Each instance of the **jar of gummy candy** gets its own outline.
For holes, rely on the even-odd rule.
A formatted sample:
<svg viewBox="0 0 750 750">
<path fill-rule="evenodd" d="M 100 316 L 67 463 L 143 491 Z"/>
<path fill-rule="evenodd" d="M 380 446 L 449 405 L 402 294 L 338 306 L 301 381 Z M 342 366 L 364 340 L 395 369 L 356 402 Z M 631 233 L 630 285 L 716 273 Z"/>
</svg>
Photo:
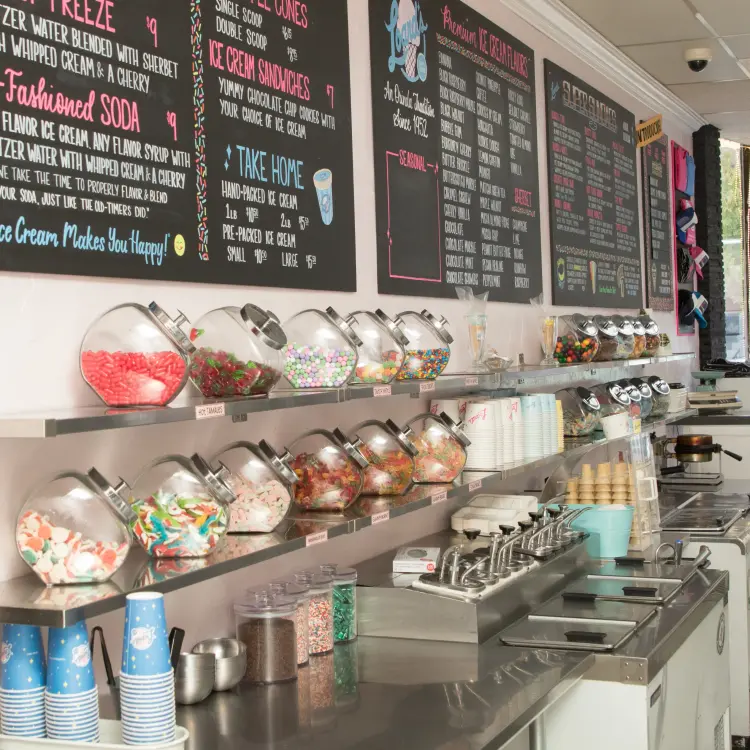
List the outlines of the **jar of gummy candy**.
<svg viewBox="0 0 750 750">
<path fill-rule="evenodd" d="M 15 537 L 18 553 L 46 586 L 69 584 L 88 584 L 108 581 L 124 563 L 130 548 L 130 534 L 127 527 L 134 516 L 127 501 L 127 486 L 123 481 L 114 488 L 93 468 L 87 475 L 72 471 L 60 473 L 33 491 L 25 503 L 17 520 Z"/>
<path fill-rule="evenodd" d="M 660 333 L 658 325 L 649 315 L 642 315 L 637 319 L 644 327 L 646 338 L 645 356 L 652 357 L 656 357 L 660 346 Z"/>
<path fill-rule="evenodd" d="M 646 350 L 647 342 L 646 332 L 644 324 L 639 319 L 635 319 L 628 317 L 627 320 L 632 324 L 634 339 L 634 349 L 629 359 L 637 359 L 641 358 Z"/>
<path fill-rule="evenodd" d="M 414 459 L 418 452 L 412 440 L 414 436 L 410 429 L 401 430 L 391 419 L 385 421 L 371 420 L 360 423 L 353 430 L 363 442 L 359 450 L 369 462 L 369 466 L 365 469 L 363 495 L 401 495 L 412 485 L 414 470 Z"/>
<path fill-rule="evenodd" d="M 635 343 L 632 319 L 627 318 L 619 315 L 614 315 L 611 319 L 614 324 L 617 328 L 618 333 L 617 338 L 618 347 L 613 356 L 613 360 L 622 360 L 631 358 L 635 348 Z"/>
<path fill-rule="evenodd" d="M 466 461 L 466 449 L 471 443 L 464 433 L 462 424 L 457 424 L 446 414 L 435 415 L 427 413 L 415 417 L 406 424 L 414 433 L 413 443 L 418 452 L 415 461 L 414 482 L 422 484 L 453 482 L 464 468 Z"/>
<path fill-rule="evenodd" d="M 197 320 L 190 333 L 190 339 L 196 348 L 191 357 L 190 366 L 190 378 L 204 397 L 265 396 L 273 389 L 281 378 L 283 351 L 288 343 L 275 315 L 249 303 L 243 307 L 226 307 L 213 310 Z"/>
<path fill-rule="evenodd" d="M 599 347 L 598 330 L 593 320 L 580 314 L 574 314 L 561 317 L 558 330 L 558 335 L 554 352 L 554 356 L 559 364 L 573 364 L 592 361 L 598 353 Z"/>
<path fill-rule="evenodd" d="M 228 533 L 267 533 L 273 531 L 287 515 L 292 501 L 292 487 L 298 480 L 290 465 L 292 455 L 287 449 L 280 455 L 264 440 L 257 445 L 247 442 L 235 442 L 225 447 L 216 454 L 210 462 L 211 466 L 224 465 L 230 472 L 228 482 L 236 499 L 231 505 Z"/>
<path fill-rule="evenodd" d="M 362 443 L 358 437 L 351 439 L 338 428 L 332 432 L 324 430 L 313 430 L 302 435 L 291 444 L 291 451 L 294 456 L 290 464 L 297 476 L 298 481 L 294 487 L 294 499 L 298 506 L 305 510 L 341 512 L 357 500 L 362 491 L 364 480 L 364 471 L 369 463 L 360 450 Z"/>
<path fill-rule="evenodd" d="M 583 387 L 574 387 L 558 391 L 555 396 L 561 403 L 563 411 L 563 428 L 565 436 L 574 437 L 581 437 L 589 435 L 600 426 L 601 407 L 599 401 L 591 390 Z"/>
<path fill-rule="evenodd" d="M 397 376 L 404 361 L 406 350 L 410 341 L 393 320 L 378 308 L 374 313 L 367 311 L 359 311 L 351 313 L 346 321 L 363 343 L 358 348 L 358 360 L 355 374 L 350 381 L 351 384 L 388 384 Z"/>
<path fill-rule="evenodd" d="M 133 485 L 131 506 L 137 517 L 131 524 L 131 531 L 147 553 L 156 558 L 182 557 L 205 557 L 217 548 L 227 532 L 230 516 L 230 505 L 235 499 L 229 483 L 229 471 L 223 466 L 215 473 L 197 453 L 190 459 L 175 454 L 157 459 L 145 468 Z"/>
<path fill-rule="evenodd" d="M 443 316 L 436 317 L 426 310 L 421 313 L 406 311 L 401 313 L 393 320 L 409 341 L 404 363 L 397 377 L 398 380 L 425 380 L 436 379 L 447 367 L 451 355 L 450 344 L 453 343 L 453 338 L 447 329 L 448 322 Z"/>
<path fill-rule="evenodd" d="M 182 391 L 188 379 L 190 358 L 195 348 L 180 327 L 188 320 L 181 312 L 174 320 L 153 301 L 148 307 L 133 303 L 120 305 L 101 315 L 89 328 L 83 340 L 80 355 L 80 367 L 84 380 L 108 407 L 166 406 Z"/>
<path fill-rule="evenodd" d="M 320 388 L 339 388 L 345 386 L 355 374 L 357 363 L 357 350 L 363 343 L 350 326 L 333 308 L 329 307 L 324 311 L 313 309 L 302 311 L 287 321 L 283 327 L 288 340 L 285 350 L 283 374 L 292 387 L 297 389 Z"/>
</svg>

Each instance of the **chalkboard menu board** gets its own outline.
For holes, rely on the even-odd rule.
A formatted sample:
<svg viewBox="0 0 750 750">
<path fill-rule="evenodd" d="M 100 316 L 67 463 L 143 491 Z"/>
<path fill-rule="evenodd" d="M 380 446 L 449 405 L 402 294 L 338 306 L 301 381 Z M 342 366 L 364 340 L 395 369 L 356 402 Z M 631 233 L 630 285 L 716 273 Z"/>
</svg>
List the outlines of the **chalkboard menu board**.
<svg viewBox="0 0 750 750">
<path fill-rule="evenodd" d="M 533 51 L 458 0 L 369 0 L 377 220 L 378 286 L 380 293 L 456 298 L 455 286 L 471 286 L 476 293 L 488 291 L 492 301 L 527 302 L 542 290 L 534 60 Z"/>
<path fill-rule="evenodd" d="M 642 306 L 642 289 L 640 249 L 640 229 L 634 116 L 600 92 L 546 59 L 545 72 L 546 114 L 550 188 L 550 217 L 552 250 L 553 302 L 558 305 L 637 308 Z"/>
<path fill-rule="evenodd" d="M 674 309 L 674 275 L 671 203 L 670 199 L 671 189 L 669 147 L 669 138 L 665 134 L 662 138 L 642 148 L 642 173 L 645 241 L 647 270 L 647 293 L 648 305 L 656 310 L 667 311 Z"/>
<path fill-rule="evenodd" d="M 63 0 L 59 3 L 10 0 L 0 7 L 0 265 L 5 270 L 301 288 L 352 290 L 356 287 L 347 0 L 253 0 Z"/>
</svg>

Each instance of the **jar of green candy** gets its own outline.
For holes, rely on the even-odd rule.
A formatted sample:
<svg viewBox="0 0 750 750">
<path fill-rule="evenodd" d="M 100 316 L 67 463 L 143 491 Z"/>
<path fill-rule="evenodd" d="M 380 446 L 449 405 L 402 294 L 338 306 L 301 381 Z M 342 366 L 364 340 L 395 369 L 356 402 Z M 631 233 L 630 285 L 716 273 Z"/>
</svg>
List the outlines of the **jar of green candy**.
<svg viewBox="0 0 750 750">
<path fill-rule="evenodd" d="M 320 566 L 322 572 L 332 577 L 334 582 L 333 597 L 334 639 L 336 644 L 349 642 L 357 638 L 357 611 L 356 604 L 357 570 L 350 568 L 339 567 L 335 564 L 325 564 Z"/>
</svg>

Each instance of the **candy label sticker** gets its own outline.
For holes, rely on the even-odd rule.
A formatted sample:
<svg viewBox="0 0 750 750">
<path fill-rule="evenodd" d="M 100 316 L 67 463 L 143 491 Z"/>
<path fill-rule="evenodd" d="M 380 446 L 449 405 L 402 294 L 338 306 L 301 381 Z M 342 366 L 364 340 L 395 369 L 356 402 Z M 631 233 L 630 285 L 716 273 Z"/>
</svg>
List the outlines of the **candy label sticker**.
<svg viewBox="0 0 750 750">
<path fill-rule="evenodd" d="M 7 642 L 2 642 L 0 649 L 0 663 L 4 665 L 8 663 L 12 657 L 13 653 L 13 648 L 11 643 Z"/>
<path fill-rule="evenodd" d="M 434 381 L 429 383 L 420 383 L 420 393 L 434 392 L 436 388 Z"/>
<path fill-rule="evenodd" d="M 467 387 L 478 386 L 479 382 L 479 380 L 477 376 L 469 376 L 465 378 L 465 384 Z"/>
<path fill-rule="evenodd" d="M 473 492 L 482 488 L 482 481 L 483 480 L 479 479 L 469 483 L 468 488 L 469 492 Z"/>
<path fill-rule="evenodd" d="M 435 504 L 447 501 L 447 490 L 442 490 L 433 495 L 431 499 L 432 504 Z"/>
<path fill-rule="evenodd" d="M 386 397 L 392 395 L 392 389 L 390 385 L 386 386 L 379 386 L 373 388 L 373 396 L 377 398 L 378 397 Z"/>
<path fill-rule="evenodd" d="M 371 521 L 372 525 L 377 525 L 385 522 L 390 519 L 390 511 L 384 511 L 379 513 L 375 514 L 371 517 Z"/>
<path fill-rule="evenodd" d="M 82 644 L 72 649 L 72 661 L 75 666 L 81 668 L 88 666 L 91 660 L 91 655 L 88 644 Z"/>
<path fill-rule="evenodd" d="M 131 630 L 130 644 L 137 650 L 142 651 L 148 650 L 152 645 L 156 639 L 155 627 L 136 627 Z"/>
<path fill-rule="evenodd" d="M 324 531 L 313 534 L 306 535 L 306 546 L 308 547 L 317 545 L 326 542 L 328 539 L 328 531 Z"/>
<path fill-rule="evenodd" d="M 195 409 L 195 418 L 199 420 L 212 418 L 225 417 L 225 403 L 219 403 L 217 404 L 211 404 L 196 406 Z"/>
</svg>

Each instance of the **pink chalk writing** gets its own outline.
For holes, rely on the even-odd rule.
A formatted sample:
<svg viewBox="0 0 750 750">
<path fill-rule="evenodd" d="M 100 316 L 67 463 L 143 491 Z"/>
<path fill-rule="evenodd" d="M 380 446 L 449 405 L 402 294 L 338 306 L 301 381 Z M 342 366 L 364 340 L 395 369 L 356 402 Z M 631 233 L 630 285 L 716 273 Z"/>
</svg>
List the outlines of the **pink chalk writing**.
<svg viewBox="0 0 750 750">
<path fill-rule="evenodd" d="M 116 30 L 112 24 L 112 10 L 114 6 L 114 0 L 50 0 L 50 8 L 52 12 L 56 12 L 79 23 L 85 24 L 115 34 Z"/>
<path fill-rule="evenodd" d="M 177 129 L 177 122 L 176 113 L 172 112 L 167 112 L 166 115 L 168 125 L 173 129 L 174 140 L 176 141 L 178 140 Z"/>
<path fill-rule="evenodd" d="M 146 26 L 148 30 L 152 35 L 154 39 L 154 47 L 158 49 L 158 38 L 157 23 L 157 19 L 146 16 Z"/>
<path fill-rule="evenodd" d="M 308 28 L 308 20 L 307 16 L 308 10 L 307 5 L 299 0 L 274 0 L 276 14 L 283 19 L 303 28 Z"/>
<path fill-rule="evenodd" d="M 333 86 L 329 84 L 326 88 L 328 96 L 330 97 L 331 105 L 332 110 L 334 107 L 334 86 Z"/>
</svg>

